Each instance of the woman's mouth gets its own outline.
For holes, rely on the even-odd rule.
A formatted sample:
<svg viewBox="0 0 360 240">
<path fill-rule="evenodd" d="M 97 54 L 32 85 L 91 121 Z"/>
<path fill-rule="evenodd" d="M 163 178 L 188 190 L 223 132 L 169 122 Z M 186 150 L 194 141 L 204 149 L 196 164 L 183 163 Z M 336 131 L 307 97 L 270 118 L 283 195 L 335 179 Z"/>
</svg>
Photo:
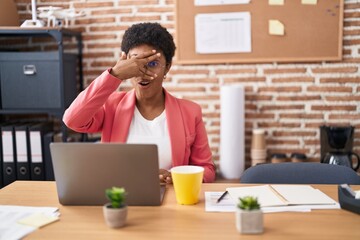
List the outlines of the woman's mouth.
<svg viewBox="0 0 360 240">
<path fill-rule="evenodd" d="M 143 80 L 137 83 L 140 84 L 142 86 L 146 86 L 151 82 L 149 81 Z"/>
</svg>

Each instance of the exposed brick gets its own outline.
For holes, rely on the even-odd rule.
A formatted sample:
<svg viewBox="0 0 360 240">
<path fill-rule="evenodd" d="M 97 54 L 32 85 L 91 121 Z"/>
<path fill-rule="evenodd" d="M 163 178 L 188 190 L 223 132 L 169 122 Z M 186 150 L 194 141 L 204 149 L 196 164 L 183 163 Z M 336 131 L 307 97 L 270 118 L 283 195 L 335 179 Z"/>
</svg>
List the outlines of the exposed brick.
<svg viewBox="0 0 360 240">
<path fill-rule="evenodd" d="M 203 74 L 207 75 L 209 74 L 209 70 L 190 69 L 176 69 L 176 70 L 172 68 L 173 69 L 170 69 L 169 73 L 173 75 L 180 75 L 184 74 L 193 75 Z"/>
<path fill-rule="evenodd" d="M 282 96 L 276 97 L 276 100 L 281 101 L 310 101 L 319 100 L 322 98 L 318 95 L 302 95 L 300 96 Z"/>
<path fill-rule="evenodd" d="M 291 123 L 281 122 L 272 122 L 266 121 L 268 122 L 264 122 L 258 123 L 258 126 L 261 128 L 298 128 L 302 125 L 299 123 Z"/>
<path fill-rule="evenodd" d="M 255 82 L 265 82 L 266 80 L 266 78 L 264 77 L 242 77 L 240 78 L 224 78 L 224 83 L 238 83 Z"/>
<path fill-rule="evenodd" d="M 114 34 L 98 34 L 96 35 L 93 34 L 89 35 L 85 35 L 83 36 L 83 40 L 87 41 L 87 40 L 91 41 L 89 40 L 97 40 L 101 39 L 104 40 L 113 39 L 111 40 L 116 39 L 116 35 Z"/>
<path fill-rule="evenodd" d="M 147 16 L 140 16 L 126 17 L 124 16 L 120 18 L 121 21 L 128 22 L 139 22 L 154 21 L 158 21 L 160 20 L 160 16 L 149 16 L 145 15 Z"/>
<path fill-rule="evenodd" d="M 304 73 L 306 72 L 306 68 L 281 68 L 277 69 L 264 69 L 264 74 L 279 74 L 296 73 Z"/>
<path fill-rule="evenodd" d="M 291 86 L 282 87 L 278 86 L 280 87 L 260 87 L 258 88 L 258 92 L 289 92 L 301 92 L 301 87 Z"/>
<path fill-rule="evenodd" d="M 354 73 L 358 71 L 358 67 L 335 67 L 333 68 L 313 68 L 312 71 L 314 73 Z"/>
<path fill-rule="evenodd" d="M 352 92 L 352 88 L 350 87 L 336 86 L 338 87 L 325 86 L 327 87 L 317 86 L 309 86 L 308 88 L 307 86 L 307 91 L 312 92 L 341 92 L 350 93 Z"/>
<path fill-rule="evenodd" d="M 251 73 L 255 73 L 253 74 L 257 73 L 257 69 L 253 68 L 249 68 L 247 69 L 219 69 L 215 70 L 215 74 L 217 75 L 228 74 L 236 74 Z"/>
<path fill-rule="evenodd" d="M 344 21 L 344 27 L 355 27 L 360 26 L 360 21 Z"/>
<path fill-rule="evenodd" d="M 360 118 L 360 114 L 330 114 L 329 117 L 329 119 L 343 120 L 347 121 L 345 120 L 359 120 Z"/>
<path fill-rule="evenodd" d="M 96 32 L 100 31 L 103 32 L 112 31 L 110 32 L 124 31 L 129 28 L 130 24 L 129 26 L 125 25 L 120 25 L 122 26 L 96 26 L 90 27 L 90 32 Z"/>
<path fill-rule="evenodd" d="M 316 136 L 317 134 L 316 132 L 312 131 L 274 131 L 273 134 L 273 136 L 280 137 L 286 137 L 303 136 L 308 136 L 306 137 Z"/>
<path fill-rule="evenodd" d="M 215 84 L 219 82 L 220 81 L 216 78 L 208 78 L 194 79 L 196 78 L 192 79 L 188 79 L 188 78 L 186 79 L 180 79 L 179 78 L 178 83 L 203 83 L 201 84 L 207 83 L 211 83 Z"/>
<path fill-rule="evenodd" d="M 267 145 L 298 145 L 300 142 L 297 140 L 284 140 L 278 139 L 276 140 L 272 139 L 268 139 L 266 142 Z"/>
<path fill-rule="evenodd" d="M 360 77 L 355 77 L 351 78 L 322 78 L 320 79 L 320 83 L 360 83 Z"/>
<path fill-rule="evenodd" d="M 124 0 L 120 0 L 122 1 L 119 1 L 119 5 L 122 6 L 129 6 L 146 5 L 154 5 L 158 4 L 159 0 L 134 0 L 136 1 L 132 0 L 128 1 Z"/>
<path fill-rule="evenodd" d="M 264 77 L 247 77 L 245 78 L 224 78 L 224 82 L 225 84 L 232 83 L 237 83 L 254 82 L 265 82 L 266 80 L 266 78 Z"/>
<path fill-rule="evenodd" d="M 323 119 L 323 114 L 318 114 L 300 113 L 282 113 L 278 116 L 282 119 Z"/>
<path fill-rule="evenodd" d="M 351 36 L 360 35 L 360 30 L 354 29 L 344 29 L 343 33 L 345 37 L 346 36 Z"/>
<path fill-rule="evenodd" d="M 357 12 L 345 12 L 344 14 L 344 18 L 359 18 L 360 16 L 360 12 L 356 11 Z"/>
<path fill-rule="evenodd" d="M 325 99 L 327 101 L 347 101 L 345 102 L 354 101 L 360 101 L 360 96 L 326 96 Z"/>
<path fill-rule="evenodd" d="M 87 52 L 83 54 L 83 56 L 85 59 L 90 58 L 97 58 L 110 57 L 114 57 L 114 52 Z"/>
<path fill-rule="evenodd" d="M 322 122 L 313 122 L 305 123 L 305 128 L 316 128 L 318 129 L 321 125 L 325 125 L 326 124 L 325 121 L 320 121 Z"/>
<path fill-rule="evenodd" d="M 130 8 L 111 8 L 113 9 L 101 10 L 95 10 L 91 11 L 91 15 L 93 16 L 100 15 L 110 15 L 117 14 L 115 15 L 119 14 L 130 13 L 132 12 L 132 9 Z"/>
<path fill-rule="evenodd" d="M 114 49 L 116 48 L 120 49 L 120 44 L 118 43 L 96 43 L 92 44 L 88 44 L 87 46 L 89 49 L 94 48 L 99 49 L 110 48 Z"/>
<path fill-rule="evenodd" d="M 355 45 L 359 45 L 360 43 L 360 39 L 345 39 L 347 40 L 343 40 L 343 45 L 346 46 Z M 359 25 L 360 27 L 360 24 Z"/>
<path fill-rule="evenodd" d="M 80 19 L 76 20 L 76 24 L 82 25 L 86 24 L 90 24 L 105 23 L 111 23 L 115 22 L 115 18 L 113 17 L 108 17 L 106 18 L 102 17 L 100 18 L 96 18 Z"/>
<path fill-rule="evenodd" d="M 357 3 L 348 3 L 347 1 L 343 1 L 345 2 L 344 7 L 345 10 L 354 9 L 360 8 L 360 3 L 356 2 Z"/>
<path fill-rule="evenodd" d="M 140 13 L 148 13 L 148 12 L 152 13 L 157 12 L 157 13 L 172 12 L 174 9 L 171 7 L 139 7 L 137 11 Z"/>
<path fill-rule="evenodd" d="M 326 105 L 312 105 L 311 108 L 311 110 L 315 110 L 316 111 L 318 110 L 323 111 L 356 111 L 357 107 L 356 105 L 330 105 L 332 106 Z"/>
<path fill-rule="evenodd" d="M 254 119 L 272 119 L 276 116 L 274 114 L 270 113 L 245 113 L 245 118 Z"/>
<path fill-rule="evenodd" d="M 259 110 L 263 111 L 280 110 L 302 110 L 306 107 L 303 105 L 265 105 L 259 108 L 261 109 Z"/>
<path fill-rule="evenodd" d="M 191 93 L 205 92 L 206 89 L 203 87 L 190 87 L 192 86 L 186 87 L 180 87 L 176 86 L 178 87 L 169 87 L 165 88 L 169 91 L 174 92 L 193 92 Z"/>
<path fill-rule="evenodd" d="M 311 77 L 286 77 L 282 78 L 273 78 L 272 81 L 274 83 L 287 83 L 291 82 L 292 83 L 303 82 L 310 83 L 308 82 L 312 83 L 315 82 L 315 78 Z"/>
<path fill-rule="evenodd" d="M 100 1 L 96 2 L 74 2 L 74 8 L 81 9 L 87 8 L 106 7 L 113 7 L 113 5 L 114 5 L 112 1 Z"/>
<path fill-rule="evenodd" d="M 272 98 L 272 96 L 256 95 L 246 95 L 245 97 L 246 101 L 260 101 L 271 100 Z"/>
</svg>

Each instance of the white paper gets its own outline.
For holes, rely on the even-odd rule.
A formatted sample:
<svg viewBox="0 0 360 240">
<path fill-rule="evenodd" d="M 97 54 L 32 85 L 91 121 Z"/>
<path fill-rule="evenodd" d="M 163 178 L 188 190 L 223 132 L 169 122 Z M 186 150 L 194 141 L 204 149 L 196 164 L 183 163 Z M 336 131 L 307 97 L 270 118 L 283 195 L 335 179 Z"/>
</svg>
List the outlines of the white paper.
<svg viewBox="0 0 360 240">
<path fill-rule="evenodd" d="M 15 240 L 20 239 L 32 232 L 36 230 L 37 228 L 20 224 L 17 221 L 24 218 L 29 216 L 35 213 L 42 213 L 46 215 L 53 216 L 59 216 L 58 208 L 52 207 L 30 207 L 20 206 L 0 205 L 0 240 Z"/>
<path fill-rule="evenodd" d="M 224 192 L 205 192 L 205 211 L 208 212 L 235 212 L 235 204 L 234 202 L 230 197 L 228 193 L 218 204 L 217 201 L 219 198 L 223 193 Z"/>
<path fill-rule="evenodd" d="M 217 203 L 217 199 L 224 193 L 222 192 L 205 192 L 205 211 L 208 212 L 235 212 L 236 210 L 236 204 L 230 196 L 229 194 L 222 199 L 219 203 Z M 309 206 L 303 207 L 305 206 L 283 206 L 279 207 L 263 207 L 261 208 L 264 213 L 285 212 L 310 212 L 311 208 Z"/>
<path fill-rule="evenodd" d="M 229 193 L 232 199 L 236 201 L 239 197 L 252 196 L 257 197 L 261 207 L 276 207 L 280 206 L 284 207 L 291 206 L 302 206 L 303 208 L 318 209 L 339 209 L 339 204 L 328 196 L 319 190 L 314 188 L 309 185 L 260 185 L 262 186 L 239 187 L 228 188 L 226 189 Z M 284 199 L 284 200 L 280 197 L 277 194 L 281 195 Z"/>
<path fill-rule="evenodd" d="M 331 204 L 335 205 L 337 202 L 335 201 L 319 190 L 312 187 L 308 185 L 271 185 L 276 191 L 277 192 L 287 200 L 289 204 L 298 205 L 304 205 L 309 204 L 313 205 L 324 204 Z"/>
<path fill-rule="evenodd" d="M 244 198 L 242 197 L 249 196 L 256 197 L 261 207 L 286 206 L 285 205 L 287 204 L 284 202 L 278 197 L 277 197 L 267 184 L 262 186 L 241 187 L 237 187 L 227 188 L 227 190 L 234 201 L 238 201 L 239 198 Z"/>
<path fill-rule="evenodd" d="M 196 52 L 200 54 L 225 53 L 251 52 L 251 21 L 249 12 L 233 12 L 229 13 L 201 14 L 195 15 L 195 44 Z"/>
<path fill-rule="evenodd" d="M 239 178 L 244 170 L 245 164 L 245 106 L 244 108 L 245 100 L 245 93 L 243 85 L 223 85 L 220 90 L 220 104 L 221 108 L 220 123 L 221 121 L 220 130 L 220 172 L 225 179 L 234 179 Z"/>
<path fill-rule="evenodd" d="M 195 6 L 203 6 L 220 5 L 239 4 L 246 4 L 250 3 L 250 0 L 194 0 L 195 2 Z"/>
</svg>

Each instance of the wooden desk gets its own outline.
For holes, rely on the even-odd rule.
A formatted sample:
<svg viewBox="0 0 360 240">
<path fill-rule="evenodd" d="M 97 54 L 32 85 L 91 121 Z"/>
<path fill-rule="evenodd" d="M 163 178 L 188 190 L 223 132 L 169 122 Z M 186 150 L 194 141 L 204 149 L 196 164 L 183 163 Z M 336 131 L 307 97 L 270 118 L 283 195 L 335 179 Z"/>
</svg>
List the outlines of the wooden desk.
<svg viewBox="0 0 360 240">
<path fill-rule="evenodd" d="M 107 227 L 103 218 L 102 207 L 98 206 L 89 207 L 85 206 L 60 206 L 57 197 L 55 182 L 18 181 L 0 190 L 0 204 L 31 206 L 44 206 L 59 207 L 61 215 L 60 220 L 28 235 L 25 239 L 150 239 L 197 239 L 214 239 L 218 240 L 227 239 L 297 239 L 343 239 L 348 240 L 353 239 L 360 240 L 360 216 L 344 210 L 316 210 L 306 213 L 295 213 L 291 212 L 281 213 L 269 213 L 264 215 L 264 222 L 265 232 L 261 235 L 240 235 L 235 229 L 235 213 L 211 213 L 205 212 L 204 201 L 204 196 L 202 192 L 200 201 L 197 205 L 189 206 L 176 205 L 175 194 L 171 185 L 167 190 L 163 205 L 158 207 L 130 207 L 126 227 L 119 229 L 111 229 Z M 230 186 L 237 186 L 241 184 L 203 184 L 202 191 L 221 191 Z M 337 185 L 317 185 L 317 187 L 337 201 Z M 360 189 L 359 185 L 354 189 Z"/>
</svg>

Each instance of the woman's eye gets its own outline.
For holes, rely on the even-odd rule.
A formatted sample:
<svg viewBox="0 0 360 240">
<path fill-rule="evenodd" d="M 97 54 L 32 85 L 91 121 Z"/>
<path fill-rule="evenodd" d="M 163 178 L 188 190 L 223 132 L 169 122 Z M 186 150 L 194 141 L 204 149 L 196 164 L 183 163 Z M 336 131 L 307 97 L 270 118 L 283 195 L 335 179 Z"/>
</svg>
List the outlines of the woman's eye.
<svg viewBox="0 0 360 240">
<path fill-rule="evenodd" d="M 147 66 L 151 68 L 157 67 L 158 66 L 158 62 L 154 61 L 147 63 Z"/>
</svg>

